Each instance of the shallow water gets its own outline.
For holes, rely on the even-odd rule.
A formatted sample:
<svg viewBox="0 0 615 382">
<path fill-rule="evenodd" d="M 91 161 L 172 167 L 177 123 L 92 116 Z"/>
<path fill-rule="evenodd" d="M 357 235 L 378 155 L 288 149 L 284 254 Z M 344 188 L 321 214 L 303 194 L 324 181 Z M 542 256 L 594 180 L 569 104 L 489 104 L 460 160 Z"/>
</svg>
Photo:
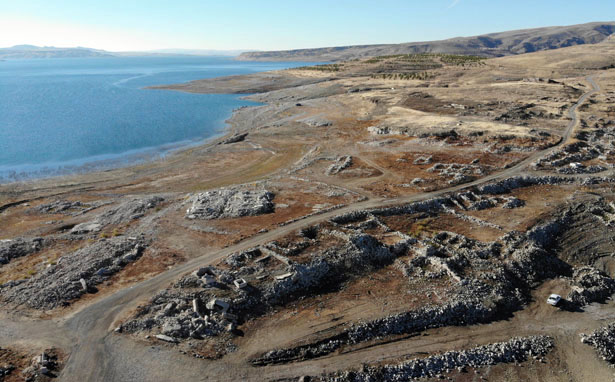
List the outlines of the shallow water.
<svg viewBox="0 0 615 382">
<path fill-rule="evenodd" d="M 297 66 L 302 63 L 263 63 L 237 62 L 230 58 L 208 57 L 113 57 L 105 58 L 45 59 L 33 60 L 9 60 L 0 62 L 0 179 L 5 181 L 81 171 L 130 163 L 160 155 L 170 149 L 200 142 L 221 132 L 233 109 L 253 104 L 235 95 L 191 94 L 171 91 L 142 89 L 146 86 L 177 83 L 198 79 L 271 70 Z"/>
</svg>

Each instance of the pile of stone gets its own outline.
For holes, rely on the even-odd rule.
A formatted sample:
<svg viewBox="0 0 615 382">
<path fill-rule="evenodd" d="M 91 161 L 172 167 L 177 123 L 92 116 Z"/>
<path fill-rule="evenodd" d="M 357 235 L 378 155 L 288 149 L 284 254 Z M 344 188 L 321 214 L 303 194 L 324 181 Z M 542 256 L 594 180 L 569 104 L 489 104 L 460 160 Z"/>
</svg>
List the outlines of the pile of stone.
<svg viewBox="0 0 615 382">
<path fill-rule="evenodd" d="M 573 275 L 573 288 L 567 297 L 568 301 L 578 306 L 583 306 L 595 302 L 605 302 L 615 291 L 615 281 L 603 272 L 589 266 L 585 266 L 580 268 L 575 269 Z"/>
<path fill-rule="evenodd" d="M 38 251 L 44 246 L 47 240 L 38 237 L 36 238 L 16 238 L 14 239 L 0 240 L 0 267 L 5 264 L 7 264 L 13 259 L 28 255 Z"/>
<path fill-rule="evenodd" d="M 490 194 L 495 195 L 508 193 L 515 189 L 533 186 L 536 185 L 556 185 L 575 182 L 575 179 L 571 178 L 554 176 L 514 176 L 516 177 L 507 178 L 497 182 L 488 184 L 483 186 L 477 187 L 476 192 L 480 194 Z"/>
<path fill-rule="evenodd" d="M 349 371 L 335 374 L 322 379 L 326 381 L 336 382 L 347 381 L 357 382 L 394 381 L 405 381 L 418 378 L 429 378 L 440 377 L 444 374 L 462 368 L 468 367 L 477 368 L 504 363 L 521 363 L 533 358 L 545 356 L 554 347 L 553 339 L 546 336 L 533 336 L 529 337 L 516 337 L 506 342 L 502 342 L 485 345 L 466 350 L 452 351 L 420 359 L 415 359 L 399 364 L 369 367 L 365 367 L 360 371 Z"/>
<path fill-rule="evenodd" d="M 45 204 L 40 205 L 32 209 L 34 211 L 39 213 L 52 214 L 62 214 L 66 215 L 75 216 L 83 214 L 88 212 L 93 209 L 97 208 L 103 203 L 96 203 L 88 204 L 78 201 L 58 200 L 53 202 Z"/>
<path fill-rule="evenodd" d="M 424 165 L 431 164 L 433 159 L 431 155 L 427 156 L 418 156 L 413 162 L 413 164 L 418 165 Z"/>
<path fill-rule="evenodd" d="M 440 275 L 447 275 L 458 282 L 462 282 L 465 278 L 464 274 L 467 269 L 478 268 L 485 269 L 490 268 L 489 259 L 500 255 L 501 246 L 498 242 L 483 243 L 452 232 L 441 231 L 430 240 L 420 240 L 421 247 L 414 245 L 414 256 L 406 263 L 397 263 L 407 277 L 411 278 L 428 277 L 427 267 L 435 268 L 442 271 Z M 488 273 L 483 271 L 483 275 Z"/>
<path fill-rule="evenodd" d="M 504 204 L 503 203 L 502 208 L 509 209 L 519 208 L 525 206 L 525 201 L 522 200 L 515 197 L 507 197 L 506 196 Z"/>
<path fill-rule="evenodd" d="M 163 341 L 175 343 L 188 338 L 201 339 L 218 335 L 224 331 L 230 331 L 234 329 L 239 317 L 231 313 L 233 309 L 228 299 L 218 298 L 211 293 L 194 289 L 203 286 L 205 281 L 209 276 L 205 277 L 201 280 L 193 274 L 179 281 L 174 288 L 163 290 L 154 297 L 149 305 L 141 307 L 135 318 L 121 325 L 118 331 L 131 333 L 150 330 L 159 331 L 158 338 Z M 212 282 L 206 285 L 211 286 Z"/>
<path fill-rule="evenodd" d="M 463 183 L 474 180 L 476 176 L 480 176 L 485 174 L 484 168 L 481 166 L 476 164 L 440 163 L 436 163 L 425 171 L 436 173 L 440 176 L 447 177 L 453 177 L 447 183 L 452 185 Z"/>
<path fill-rule="evenodd" d="M 21 373 L 26 381 L 47 381 L 58 376 L 53 373 L 57 372 L 60 366 L 59 364 L 57 355 L 54 349 L 49 350 L 51 351 L 44 351 L 39 355 L 34 357 L 31 362 L 30 366 L 26 367 Z"/>
<path fill-rule="evenodd" d="M 462 192 L 456 195 L 457 197 L 452 199 L 459 202 L 463 209 L 472 210 L 482 210 L 491 208 L 495 207 L 498 203 L 498 199 L 481 195 L 478 195 L 471 191 L 465 191 L 467 192 Z"/>
<path fill-rule="evenodd" d="M 205 219 L 234 218 L 239 217 L 260 215 L 274 212 L 274 205 L 273 200 L 275 195 L 273 193 L 263 189 L 259 190 L 247 190 L 237 187 L 223 188 L 196 194 L 189 199 L 190 206 L 186 212 L 187 219 Z"/>
<path fill-rule="evenodd" d="M 71 234 L 86 234 L 101 231 L 105 226 L 112 225 L 117 225 L 127 223 L 142 218 L 149 210 L 154 208 L 164 201 L 163 197 L 155 196 L 144 198 L 137 198 L 125 201 L 116 206 L 109 209 L 100 214 L 92 221 L 85 222 L 74 226 L 71 230 Z"/>
<path fill-rule="evenodd" d="M 599 165 L 595 165 L 585 166 L 581 164 L 577 163 L 572 163 L 567 167 L 562 167 L 557 169 L 557 172 L 561 174 L 593 174 L 606 171 L 607 167 Z"/>
<path fill-rule="evenodd" d="M 525 205 L 524 201 L 512 196 L 500 197 L 495 197 L 478 194 L 472 191 L 467 191 L 456 194 L 450 198 L 456 203 L 458 203 L 463 209 L 470 210 L 482 210 L 496 207 L 498 204 L 502 204 L 502 208 L 511 209 L 521 207 Z"/>
<path fill-rule="evenodd" d="M 133 199 L 123 202 L 116 207 L 106 211 L 95 220 L 102 225 L 113 225 L 126 223 L 134 220 L 139 219 L 145 215 L 147 211 L 156 207 L 165 200 L 161 197 L 157 196 L 152 196 L 150 197 Z"/>
<path fill-rule="evenodd" d="M 254 247 L 256 248 L 251 248 L 247 250 L 234 253 L 226 257 L 225 263 L 235 268 L 240 268 L 244 266 L 248 262 L 263 255 L 261 251 L 258 247 Z M 200 277 L 201 277 L 204 271 L 199 271 L 201 273 Z M 209 271 L 205 273 L 210 273 Z"/>
<path fill-rule="evenodd" d="M 602 359 L 612 364 L 615 364 L 615 322 L 604 327 L 598 329 L 589 335 L 581 334 L 581 342 L 589 345 L 593 347 Z"/>
<path fill-rule="evenodd" d="M 353 160 L 352 156 L 341 156 L 331 165 L 327 168 L 326 173 L 326 175 L 333 175 L 337 174 L 347 168 L 351 166 L 353 162 Z"/>
<path fill-rule="evenodd" d="M 380 216 L 385 216 L 411 214 L 421 212 L 433 214 L 454 208 L 459 208 L 465 210 L 480 210 L 494 207 L 501 203 L 503 208 L 517 208 L 525 205 L 524 201 L 512 196 L 492 197 L 486 195 L 499 195 L 510 192 L 515 189 L 540 184 L 557 184 L 576 181 L 574 179 L 555 177 L 538 177 L 525 176 L 510 178 L 473 189 L 473 191 L 466 191 L 449 196 L 431 199 L 424 201 L 411 203 L 406 205 L 367 210 L 361 210 L 339 215 L 329 221 L 338 224 L 346 224 L 366 219 L 369 215 Z M 608 179 L 594 179 L 595 182 L 608 181 Z"/>
<path fill-rule="evenodd" d="M 557 150 L 536 162 L 534 165 L 537 168 L 556 168 L 558 172 L 568 174 L 596 173 L 607 170 L 607 167 L 599 165 L 584 166 L 580 163 L 598 158 L 605 161 L 608 156 L 615 155 L 615 125 L 611 124 L 597 124 L 594 129 L 585 129 L 580 131 L 576 137 L 578 141 L 567 145 Z"/>
<path fill-rule="evenodd" d="M 371 134 L 376 135 L 384 135 L 399 134 L 401 133 L 397 130 L 388 126 L 369 126 L 367 129 Z"/>
<path fill-rule="evenodd" d="M 55 265 L 50 264 L 48 267 L 29 278 L 9 282 L 0 286 L 0 294 L 6 302 L 22 305 L 23 304 L 35 309 L 52 309 L 58 307 L 78 298 L 92 290 L 97 285 L 107 280 L 126 266 L 140 257 L 145 247 L 145 241 L 141 238 L 130 238 L 116 237 L 109 239 L 102 239 L 95 243 L 60 258 Z"/>
</svg>

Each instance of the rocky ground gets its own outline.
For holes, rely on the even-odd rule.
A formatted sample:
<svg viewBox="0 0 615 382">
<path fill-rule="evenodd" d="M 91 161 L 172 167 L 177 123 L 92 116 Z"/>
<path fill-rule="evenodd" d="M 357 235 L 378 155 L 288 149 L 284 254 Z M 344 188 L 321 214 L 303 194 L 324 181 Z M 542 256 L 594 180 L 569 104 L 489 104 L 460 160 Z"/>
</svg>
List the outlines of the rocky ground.
<svg viewBox="0 0 615 382">
<path fill-rule="evenodd" d="M 33 381 L 46 376 L 41 367 L 63 380 L 344 380 L 368 381 L 421 379 L 582 381 L 612 379 L 610 341 L 615 311 L 611 298 L 615 291 L 612 226 L 615 219 L 615 195 L 612 190 L 615 136 L 615 73 L 609 68 L 615 45 L 608 41 L 591 47 L 487 60 L 451 55 L 382 56 L 324 66 L 199 81 L 170 88 L 183 91 L 249 93 L 261 106 L 239 109 L 232 115 L 228 136 L 151 163 L 101 173 L 0 185 L 0 342 L 10 362 L 0 356 L 0 377 L 10 382 L 26 368 Z M 58 361 L 30 365 L 33 354 L 53 347 Z M 544 303 L 551 292 L 564 298 L 556 308 Z M 583 70 L 570 60 L 583 60 Z"/>
<path fill-rule="evenodd" d="M 61 352 L 56 349 L 45 349 L 35 355 L 21 350 L 4 348 L 0 348 L 0 381 L 5 382 L 22 381 L 39 382 L 45 382 L 55 380 L 62 369 L 65 357 Z"/>
</svg>

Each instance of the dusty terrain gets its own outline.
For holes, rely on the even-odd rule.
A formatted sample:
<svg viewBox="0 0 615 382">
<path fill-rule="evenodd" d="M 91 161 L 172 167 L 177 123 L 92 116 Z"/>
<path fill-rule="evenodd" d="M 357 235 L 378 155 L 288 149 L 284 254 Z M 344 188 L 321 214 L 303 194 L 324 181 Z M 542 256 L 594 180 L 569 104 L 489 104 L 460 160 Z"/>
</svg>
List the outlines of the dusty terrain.
<svg viewBox="0 0 615 382">
<path fill-rule="evenodd" d="M 59 381 L 230 380 L 406 380 L 416 377 L 426 380 L 613 381 L 609 343 L 615 311 L 611 296 L 615 291 L 613 166 L 615 162 L 615 39 L 601 43 L 495 59 L 439 54 L 381 56 L 320 66 L 199 81 L 163 88 L 194 92 L 246 93 L 264 105 L 240 109 L 231 117 L 229 135 L 151 163 L 106 172 L 0 185 L 0 346 L 12 363 L 51 347 L 62 356 Z M 545 303 L 551 292 L 565 298 L 557 308 Z"/>
</svg>

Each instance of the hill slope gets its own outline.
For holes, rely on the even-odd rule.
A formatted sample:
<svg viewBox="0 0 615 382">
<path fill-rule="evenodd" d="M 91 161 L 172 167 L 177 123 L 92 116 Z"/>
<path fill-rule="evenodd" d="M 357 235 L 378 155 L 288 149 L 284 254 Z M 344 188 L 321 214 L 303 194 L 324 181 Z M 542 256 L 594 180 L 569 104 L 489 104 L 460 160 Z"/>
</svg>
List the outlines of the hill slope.
<svg viewBox="0 0 615 382">
<path fill-rule="evenodd" d="M 615 22 L 597 22 L 568 26 L 559 26 L 502 32 L 470 37 L 460 37 L 438 41 L 395 44 L 369 45 L 290 50 L 286 51 L 248 52 L 239 55 L 238 60 L 273 61 L 338 61 L 373 56 L 416 53 L 437 53 L 468 54 L 492 57 L 519 54 L 583 44 L 592 44 L 600 42 L 615 32 Z"/>
</svg>

